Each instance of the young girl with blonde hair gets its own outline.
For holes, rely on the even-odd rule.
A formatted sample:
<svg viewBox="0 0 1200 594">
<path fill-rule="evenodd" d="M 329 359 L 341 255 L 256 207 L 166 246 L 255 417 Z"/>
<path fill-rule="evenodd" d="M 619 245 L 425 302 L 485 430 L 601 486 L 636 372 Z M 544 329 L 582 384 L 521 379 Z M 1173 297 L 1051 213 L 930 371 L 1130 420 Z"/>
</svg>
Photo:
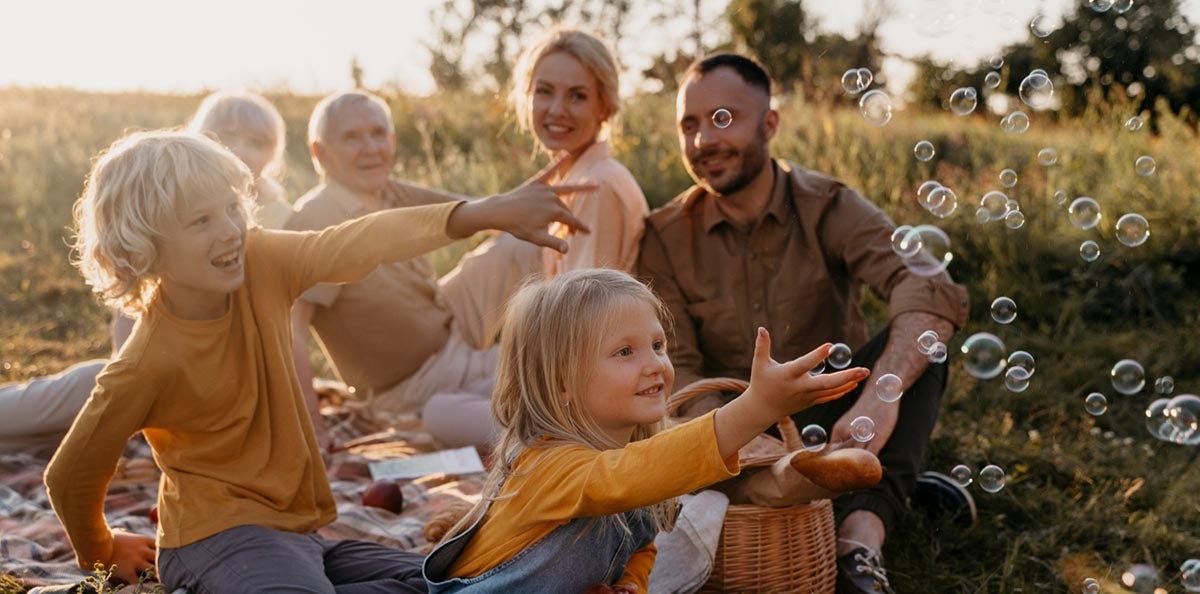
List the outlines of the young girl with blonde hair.
<svg viewBox="0 0 1200 594">
<path fill-rule="evenodd" d="M 601 40 L 582 31 L 559 27 L 549 31 L 524 50 L 515 65 L 510 99 L 520 127 L 533 133 L 539 145 L 548 153 L 568 152 L 571 164 L 556 181 L 560 183 L 597 183 L 597 190 L 569 195 L 563 199 L 576 215 L 594 230 L 587 236 L 569 236 L 565 229 L 557 228 L 552 231 L 570 242 L 570 251 L 564 255 L 543 250 L 543 272 L 549 277 L 563 271 L 599 267 L 631 271 L 635 265 L 645 218 L 649 213 L 644 194 L 629 171 L 611 156 L 609 144 L 613 121 L 620 108 L 618 68 L 612 54 Z"/>
<path fill-rule="evenodd" d="M 484 485 L 484 496 L 425 561 L 424 571 L 432 593 L 521 591 L 576 592 L 598 585 L 645 593 L 656 552 L 652 543 L 656 532 L 673 528 L 676 497 L 739 473 L 737 450 L 784 416 L 846 394 L 869 373 L 861 368 L 814 376 L 807 373 L 827 356 L 828 343 L 789 363 L 770 360 L 770 339 L 765 330 L 758 331 L 750 388 L 745 393 L 714 412 L 670 429 L 665 426 L 666 401 L 675 377 L 666 349 L 667 310 L 647 287 L 621 271 L 594 269 L 574 271 L 524 287 L 511 300 L 502 332 L 493 412 L 504 431 L 495 453 L 497 463 Z"/>
</svg>

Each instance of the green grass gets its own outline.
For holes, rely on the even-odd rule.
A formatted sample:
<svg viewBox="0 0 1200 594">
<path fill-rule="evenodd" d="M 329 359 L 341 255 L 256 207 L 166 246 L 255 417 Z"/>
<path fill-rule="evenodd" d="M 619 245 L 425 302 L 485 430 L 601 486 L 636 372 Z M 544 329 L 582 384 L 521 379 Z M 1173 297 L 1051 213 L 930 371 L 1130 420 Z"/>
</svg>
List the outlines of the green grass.
<svg viewBox="0 0 1200 594">
<path fill-rule="evenodd" d="M 1101 106 L 1079 120 L 1058 122 L 1036 113 L 1028 133 L 1016 135 L 1001 132 L 997 116 L 899 113 L 886 128 L 869 126 L 854 110 L 785 102 L 773 153 L 842 179 L 882 206 L 898 224 L 938 223 L 952 238 L 955 259 L 949 270 L 972 294 L 971 322 L 950 344 L 952 353 L 971 332 L 988 331 L 1037 357 L 1037 371 L 1027 392 L 1007 393 L 999 380 L 979 381 L 955 366 L 927 457 L 929 467 L 946 473 L 954 464 L 998 464 L 1009 473 L 1008 487 L 993 495 L 971 487 L 979 506 L 979 522 L 969 529 L 914 516 L 891 538 L 884 552 L 900 592 L 1016 592 L 1079 591 L 1083 577 L 1101 578 L 1104 592 L 1117 592 L 1120 574 L 1133 562 L 1157 566 L 1169 592 L 1182 591 L 1176 575 L 1183 560 L 1200 556 L 1200 474 L 1196 472 L 1197 450 L 1154 441 L 1143 427 L 1142 415 L 1151 395 L 1117 395 L 1107 381 L 1108 370 L 1118 359 L 1133 358 L 1145 365 L 1149 383 L 1163 374 L 1175 377 L 1178 393 L 1197 392 L 1200 344 L 1195 338 L 1200 318 L 1200 162 L 1197 135 L 1180 121 L 1164 116 L 1161 137 L 1122 129 L 1128 106 Z M 181 124 L 198 104 L 200 96 L 102 95 L 59 90 L 0 90 L 0 381 L 19 380 L 59 370 L 75 361 L 108 353 L 107 317 L 69 263 L 65 227 L 93 155 L 126 130 Z M 445 96 L 426 99 L 393 97 L 402 178 L 480 196 L 513 187 L 543 162 L 494 97 Z M 641 97 L 627 102 L 614 146 L 619 160 L 628 165 L 655 206 L 689 186 L 674 137 L 672 97 Z M 273 96 L 289 125 L 287 189 L 294 198 L 315 182 L 302 137 L 314 97 Z M 996 175 L 1003 168 L 1015 168 L 1021 179 L 1010 195 L 1019 201 L 1028 223 L 1018 231 L 973 219 L 979 196 L 1000 186 Z M 1058 188 L 1098 199 L 1105 213 L 1099 228 L 1076 230 L 1051 197 Z M 933 219 L 915 204 L 915 186 L 931 176 L 954 188 L 961 206 L 946 220 Z M 1125 212 L 1141 212 L 1151 223 L 1150 241 L 1130 249 L 1115 242 L 1112 225 Z M 1000 294 L 1014 298 L 1019 308 L 1018 320 L 1005 327 L 990 321 L 987 305 Z M 1083 397 L 1094 390 L 1109 396 L 1109 412 L 1099 418 L 1084 414 Z M 1133 174 L 1133 161 L 1142 153 L 1156 157 L 1159 171 L 1146 179 Z M 938 155 L 928 164 L 914 160 L 911 147 L 922 138 L 934 143 Z M 1090 264 L 1079 259 L 1078 244 L 1088 237 L 1101 244 L 1102 256 Z M 1038 166 L 1035 154 L 1047 145 L 1059 151 L 1057 166 Z M 460 246 L 436 254 L 438 268 L 445 271 L 464 249 Z M 881 326 L 886 307 L 868 299 L 873 326 Z"/>
</svg>

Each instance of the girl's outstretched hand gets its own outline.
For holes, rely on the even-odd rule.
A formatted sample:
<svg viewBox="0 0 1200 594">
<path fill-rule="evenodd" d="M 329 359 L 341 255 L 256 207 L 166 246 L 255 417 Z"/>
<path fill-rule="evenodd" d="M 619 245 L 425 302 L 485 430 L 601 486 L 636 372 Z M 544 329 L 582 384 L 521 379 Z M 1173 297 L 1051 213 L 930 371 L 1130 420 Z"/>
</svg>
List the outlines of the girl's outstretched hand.
<svg viewBox="0 0 1200 594">
<path fill-rule="evenodd" d="M 868 369 L 859 367 L 815 375 L 808 373 L 827 357 L 831 345 L 827 342 L 799 358 L 783 363 L 776 362 L 770 355 L 771 343 L 769 333 L 760 327 L 757 335 L 750 384 L 746 395 L 752 394 L 756 401 L 771 411 L 773 420 L 796 413 L 815 405 L 836 399 L 851 391 L 870 374 Z"/>
</svg>

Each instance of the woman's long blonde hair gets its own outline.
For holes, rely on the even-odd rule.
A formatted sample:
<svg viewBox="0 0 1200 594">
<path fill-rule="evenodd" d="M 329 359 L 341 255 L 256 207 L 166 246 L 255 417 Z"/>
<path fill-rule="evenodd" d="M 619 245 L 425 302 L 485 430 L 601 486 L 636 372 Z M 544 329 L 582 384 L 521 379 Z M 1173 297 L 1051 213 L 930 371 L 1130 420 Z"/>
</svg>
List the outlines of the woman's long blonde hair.
<svg viewBox="0 0 1200 594">
<path fill-rule="evenodd" d="M 494 452 L 494 466 L 485 483 L 481 501 L 447 533 L 446 539 L 461 533 L 486 512 L 489 503 L 498 498 L 501 483 L 514 474 L 514 462 L 525 451 L 578 444 L 598 451 L 625 447 L 606 434 L 585 411 L 581 397 L 593 368 L 585 362 L 597 360 L 602 341 L 611 325 L 620 323 L 613 314 L 632 299 L 652 306 L 664 328 L 669 328 L 670 316 L 664 305 L 647 287 L 624 272 L 607 269 L 583 269 L 562 274 L 552 280 L 537 281 L 520 289 L 508 304 L 500 342 L 497 380 L 492 399 L 493 414 L 503 431 Z M 654 520 L 659 529 L 668 530 L 673 526 L 679 502 L 674 498 L 652 506 Z M 630 441 L 645 439 L 665 428 L 665 418 L 654 424 L 637 426 Z"/>
<path fill-rule="evenodd" d="M 612 54 L 603 42 L 592 35 L 580 30 L 564 27 L 557 27 L 550 30 L 522 52 L 515 65 L 512 78 L 513 84 L 509 98 L 521 128 L 527 130 L 532 126 L 531 101 L 534 81 L 533 76 L 538 64 L 545 56 L 558 52 L 563 52 L 577 59 L 596 80 L 598 97 L 604 113 L 602 131 L 611 135 L 611 120 L 620 110 L 619 77 L 617 65 Z"/>
</svg>

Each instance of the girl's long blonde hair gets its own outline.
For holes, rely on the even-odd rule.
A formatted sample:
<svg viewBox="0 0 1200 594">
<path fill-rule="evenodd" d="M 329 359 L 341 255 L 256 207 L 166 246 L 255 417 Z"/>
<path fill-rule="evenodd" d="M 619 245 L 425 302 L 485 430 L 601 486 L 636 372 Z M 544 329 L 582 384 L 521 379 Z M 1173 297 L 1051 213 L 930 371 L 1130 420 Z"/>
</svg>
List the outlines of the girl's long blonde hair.
<svg viewBox="0 0 1200 594">
<path fill-rule="evenodd" d="M 593 368 L 585 362 L 596 360 L 609 327 L 620 322 L 614 315 L 620 306 L 634 299 L 652 306 L 664 328 L 669 328 L 670 316 L 662 302 L 644 285 L 624 272 L 607 269 L 586 269 L 564 273 L 551 280 L 538 281 L 521 288 L 509 302 L 501 335 L 497 380 L 492 399 L 493 414 L 503 431 L 494 452 L 495 464 L 484 485 L 482 500 L 445 535 L 447 539 L 464 531 L 486 512 L 489 502 L 498 499 L 500 483 L 514 474 L 514 462 L 525 451 L 575 444 L 598 450 L 618 449 L 626 446 L 609 437 L 584 410 L 582 395 Z M 676 498 L 651 506 L 655 522 L 660 530 L 671 530 L 678 507 Z M 665 428 L 665 419 L 653 424 L 637 426 L 630 441 L 645 439 Z"/>
</svg>

